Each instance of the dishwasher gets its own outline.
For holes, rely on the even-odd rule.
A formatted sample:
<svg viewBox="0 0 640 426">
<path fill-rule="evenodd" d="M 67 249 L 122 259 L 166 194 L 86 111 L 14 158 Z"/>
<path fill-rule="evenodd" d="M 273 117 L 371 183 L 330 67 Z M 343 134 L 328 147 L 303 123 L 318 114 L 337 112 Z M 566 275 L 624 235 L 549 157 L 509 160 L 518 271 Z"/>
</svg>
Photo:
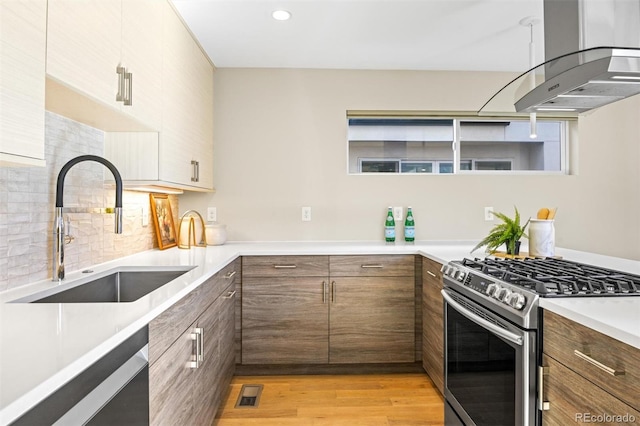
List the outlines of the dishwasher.
<svg viewBox="0 0 640 426">
<path fill-rule="evenodd" d="M 88 425 L 96 426 L 129 425 L 149 425 L 148 335 L 148 327 L 145 326 L 96 362 L 24 414 L 10 425 L 50 424 L 55 426 Z"/>
</svg>

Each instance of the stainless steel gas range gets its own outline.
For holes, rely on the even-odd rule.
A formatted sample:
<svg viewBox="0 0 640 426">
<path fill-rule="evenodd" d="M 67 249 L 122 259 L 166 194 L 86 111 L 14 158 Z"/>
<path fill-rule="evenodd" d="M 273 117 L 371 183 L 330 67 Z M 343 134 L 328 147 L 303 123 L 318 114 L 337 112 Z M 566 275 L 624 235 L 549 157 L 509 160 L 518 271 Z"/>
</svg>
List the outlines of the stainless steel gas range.
<svg viewBox="0 0 640 426">
<path fill-rule="evenodd" d="M 527 426 L 540 424 L 541 415 L 537 405 L 537 389 L 536 366 L 540 364 L 541 350 L 541 318 L 538 304 L 540 297 L 597 297 L 640 296 L 640 276 L 627 273 L 555 258 L 535 259 L 515 259 L 488 258 L 453 261 L 443 266 L 443 276 L 445 363 L 445 425 Z"/>
</svg>

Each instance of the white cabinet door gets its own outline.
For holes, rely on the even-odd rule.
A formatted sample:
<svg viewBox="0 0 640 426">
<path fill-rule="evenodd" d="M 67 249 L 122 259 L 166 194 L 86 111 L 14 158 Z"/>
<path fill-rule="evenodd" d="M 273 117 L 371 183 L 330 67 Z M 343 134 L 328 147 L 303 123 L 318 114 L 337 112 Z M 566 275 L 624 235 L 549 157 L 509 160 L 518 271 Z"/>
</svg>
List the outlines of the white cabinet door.
<svg viewBox="0 0 640 426">
<path fill-rule="evenodd" d="M 160 130 L 162 108 L 161 104 L 162 98 L 162 19 L 163 9 L 159 4 L 159 0 L 123 0 L 122 5 L 122 51 L 121 64 L 126 67 L 127 71 L 132 73 L 132 105 L 123 107 L 123 111 L 153 129 Z"/>
<path fill-rule="evenodd" d="M 28 0 L 22 1 L 0 0 L 0 165 L 7 166 L 23 165 L 36 166 L 44 166 L 44 132 L 45 70 L 47 6 L 46 0 Z"/>
<path fill-rule="evenodd" d="M 164 180 L 203 189 L 213 189 L 212 153 L 213 103 L 213 68 L 172 8 L 166 6 L 163 27 L 163 110 L 162 131 L 160 137 L 160 174 Z M 194 166 L 192 162 L 198 162 L 198 167 Z"/>
<path fill-rule="evenodd" d="M 120 109 L 120 105 L 115 101 L 118 90 L 118 77 L 116 70 L 121 58 L 121 23 L 122 19 L 121 0 L 48 0 L 47 57 L 47 75 L 57 81 L 73 88 L 91 98 L 109 106 Z"/>
<path fill-rule="evenodd" d="M 159 130 L 161 121 L 162 59 L 162 2 L 155 0 L 49 0 L 47 43 L 47 75 L 50 80 L 47 87 L 47 108 L 104 130 Z M 131 84 L 123 83 L 117 71 L 119 66 L 131 74 Z M 116 96 L 127 97 L 131 94 L 131 105 L 126 104 Z M 88 105 L 86 98 L 93 102 Z"/>
</svg>

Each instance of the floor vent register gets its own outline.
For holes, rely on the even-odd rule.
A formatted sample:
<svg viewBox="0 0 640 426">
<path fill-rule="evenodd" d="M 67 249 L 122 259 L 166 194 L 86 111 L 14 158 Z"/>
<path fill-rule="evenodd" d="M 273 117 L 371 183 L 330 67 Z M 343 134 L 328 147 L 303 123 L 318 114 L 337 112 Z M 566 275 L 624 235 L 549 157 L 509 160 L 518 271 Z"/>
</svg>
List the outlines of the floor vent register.
<svg viewBox="0 0 640 426">
<path fill-rule="evenodd" d="M 252 384 L 250 385 L 242 385 L 242 387 L 236 403 L 235 408 L 254 408 L 258 406 L 261 393 L 263 389 L 263 385 L 258 385 Z"/>
</svg>

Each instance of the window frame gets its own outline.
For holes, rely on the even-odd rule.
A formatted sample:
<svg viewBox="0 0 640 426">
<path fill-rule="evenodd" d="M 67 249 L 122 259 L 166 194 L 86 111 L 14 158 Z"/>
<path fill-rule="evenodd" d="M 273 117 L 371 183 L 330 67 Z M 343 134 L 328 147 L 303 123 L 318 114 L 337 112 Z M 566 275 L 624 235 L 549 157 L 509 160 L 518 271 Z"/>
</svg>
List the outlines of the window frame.
<svg viewBox="0 0 640 426">
<path fill-rule="evenodd" d="M 560 139 L 559 156 L 560 170 L 513 170 L 513 159 L 497 158 L 460 158 L 461 144 L 465 142 L 460 140 L 462 122 L 517 121 L 528 121 L 530 117 L 519 114 L 508 114 L 504 116 L 480 116 L 473 113 L 451 113 L 439 112 L 431 113 L 427 112 L 423 113 L 394 111 L 395 112 L 357 111 L 347 111 L 347 130 L 346 163 L 348 175 L 481 175 L 572 175 L 575 160 L 571 159 L 571 148 L 577 145 L 576 117 L 553 116 L 545 117 L 539 114 L 537 118 L 538 122 L 551 121 L 560 122 Z M 350 143 L 348 132 L 350 119 L 386 119 L 384 118 L 403 119 L 418 119 L 453 120 L 452 160 L 448 160 L 387 158 L 363 157 L 357 159 L 358 167 L 356 172 L 350 172 Z M 398 172 L 362 172 L 361 160 L 376 161 L 398 161 Z M 432 163 L 432 173 L 402 173 L 402 160 L 409 162 L 419 162 Z M 480 161 L 509 161 L 511 165 L 511 170 L 475 170 L 475 160 Z M 453 162 L 453 173 L 440 173 L 440 163 Z M 460 170 L 460 163 L 471 160 L 471 170 Z"/>
</svg>

